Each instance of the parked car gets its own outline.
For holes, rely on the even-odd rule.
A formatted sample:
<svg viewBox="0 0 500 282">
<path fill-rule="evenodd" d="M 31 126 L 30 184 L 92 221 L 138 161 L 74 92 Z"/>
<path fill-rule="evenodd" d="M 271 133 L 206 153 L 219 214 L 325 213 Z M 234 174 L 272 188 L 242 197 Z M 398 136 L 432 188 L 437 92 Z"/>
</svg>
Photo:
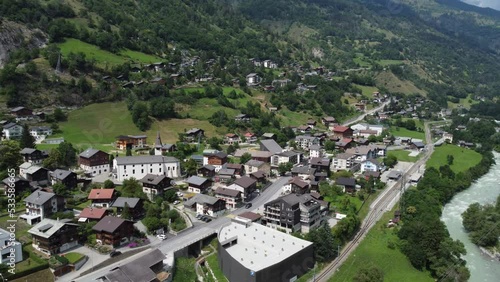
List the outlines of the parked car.
<svg viewBox="0 0 500 282">
<path fill-rule="evenodd" d="M 157 237 L 158 239 L 163 240 L 167 239 L 166 235 L 164 234 L 158 234 Z"/>
<path fill-rule="evenodd" d="M 177 200 L 172 203 L 175 205 L 176 205 L 180 203 L 181 202 Z"/>
<path fill-rule="evenodd" d="M 201 214 L 197 214 L 196 217 L 198 219 L 200 219 L 204 216 Z"/>
<path fill-rule="evenodd" d="M 252 207 L 252 203 L 247 203 L 245 206 L 246 210 L 247 209 Z"/>
<path fill-rule="evenodd" d="M 111 256 L 109 257 L 115 257 L 122 254 L 120 251 L 112 250 L 114 251 L 111 251 L 109 255 Z"/>
</svg>

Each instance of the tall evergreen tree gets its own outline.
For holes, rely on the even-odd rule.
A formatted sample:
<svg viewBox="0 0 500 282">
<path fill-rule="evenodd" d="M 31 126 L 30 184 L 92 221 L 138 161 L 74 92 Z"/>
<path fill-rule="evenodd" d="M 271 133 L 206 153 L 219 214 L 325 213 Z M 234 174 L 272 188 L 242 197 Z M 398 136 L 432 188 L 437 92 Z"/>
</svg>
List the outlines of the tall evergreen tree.
<svg viewBox="0 0 500 282">
<path fill-rule="evenodd" d="M 20 141 L 20 147 L 23 148 L 35 148 L 35 138 L 30 134 L 28 125 L 24 123 L 23 128 L 23 129 Z"/>
</svg>

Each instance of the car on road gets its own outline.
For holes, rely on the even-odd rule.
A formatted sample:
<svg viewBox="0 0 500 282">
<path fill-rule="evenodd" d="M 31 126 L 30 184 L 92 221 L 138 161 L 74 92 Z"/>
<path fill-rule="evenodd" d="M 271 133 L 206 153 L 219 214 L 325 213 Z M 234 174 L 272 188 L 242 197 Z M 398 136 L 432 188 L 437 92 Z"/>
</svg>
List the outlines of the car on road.
<svg viewBox="0 0 500 282">
<path fill-rule="evenodd" d="M 114 251 L 111 251 L 109 255 L 111 256 L 109 257 L 115 257 L 122 254 L 120 251 L 112 250 Z"/>
<path fill-rule="evenodd" d="M 181 202 L 177 200 L 172 203 L 175 205 L 177 205 Z"/>
<path fill-rule="evenodd" d="M 196 217 L 198 219 L 200 219 L 204 216 L 201 214 L 197 214 Z"/>
<path fill-rule="evenodd" d="M 158 234 L 156 237 L 161 240 L 163 240 L 167 239 L 167 238 L 165 234 Z"/>
<path fill-rule="evenodd" d="M 247 209 L 252 207 L 252 203 L 247 203 L 245 206 L 246 210 Z"/>
</svg>

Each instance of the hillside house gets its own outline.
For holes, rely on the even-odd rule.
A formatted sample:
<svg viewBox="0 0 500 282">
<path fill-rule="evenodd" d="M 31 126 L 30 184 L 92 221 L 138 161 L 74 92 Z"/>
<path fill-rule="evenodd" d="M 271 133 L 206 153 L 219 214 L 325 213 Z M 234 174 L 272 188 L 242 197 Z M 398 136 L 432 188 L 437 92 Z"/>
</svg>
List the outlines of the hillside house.
<svg viewBox="0 0 500 282">
<path fill-rule="evenodd" d="M 78 224 L 68 222 L 61 220 L 56 220 L 45 218 L 39 223 L 31 228 L 28 232 L 32 237 L 32 245 L 35 249 L 48 255 L 52 255 L 60 253 L 77 246 L 78 244 Z"/>
<path fill-rule="evenodd" d="M 143 192 L 148 196 L 148 199 L 152 201 L 157 196 L 161 197 L 168 189 L 173 189 L 172 184 L 172 179 L 168 177 L 163 175 L 158 175 L 148 174 L 139 180 L 142 184 L 143 188 Z"/>
<path fill-rule="evenodd" d="M 226 208 L 226 204 L 224 200 L 214 197 L 202 194 L 197 194 L 183 204 L 185 208 L 190 209 L 198 214 L 207 215 L 215 218 L 221 215 L 225 212 Z"/>
<path fill-rule="evenodd" d="M 2 133 L 3 139 L 9 140 L 14 139 L 18 139 L 22 136 L 23 128 L 21 125 L 14 123 L 7 123 L 3 125 Z"/>
<path fill-rule="evenodd" d="M 30 135 L 37 139 L 47 136 L 49 136 L 53 134 L 53 131 L 51 127 L 47 126 L 36 126 L 34 127 L 30 127 L 29 129 Z"/>
<path fill-rule="evenodd" d="M 78 163 L 79 167 L 85 171 L 85 173 L 89 174 L 93 176 L 103 173 L 110 173 L 110 159 L 109 154 L 103 151 L 91 148 L 90 148 L 79 154 L 78 159 Z"/>
<path fill-rule="evenodd" d="M 120 218 L 112 216 L 107 216 L 102 219 L 92 228 L 96 235 L 96 241 L 106 245 L 111 245 L 116 247 L 131 240 L 135 230 L 135 228 L 132 221 L 127 220 Z"/>
<path fill-rule="evenodd" d="M 217 173 L 220 169 L 221 169 L 223 165 L 227 163 L 228 159 L 228 155 L 225 153 L 221 151 L 209 151 L 203 153 L 203 165 L 213 165 L 215 168 Z"/>
<path fill-rule="evenodd" d="M 235 209 L 239 203 L 241 203 L 242 198 L 241 197 L 242 192 L 237 190 L 230 189 L 222 187 L 219 187 L 219 188 L 215 190 L 215 197 L 224 201 L 225 201 L 226 209 Z"/>
<path fill-rule="evenodd" d="M 93 207 L 110 208 L 112 204 L 116 198 L 116 193 L 115 189 L 106 189 L 103 188 L 99 189 L 92 189 L 89 194 L 88 199 L 89 200 L 91 200 L 91 206 Z"/>
<path fill-rule="evenodd" d="M 353 131 L 351 128 L 344 126 L 342 126 L 338 125 L 340 126 L 335 126 L 333 129 L 333 135 L 341 139 L 346 138 L 351 138 L 353 135 Z"/>
<path fill-rule="evenodd" d="M 212 182 L 208 179 L 202 177 L 196 176 L 191 176 L 185 181 L 188 185 L 188 191 L 192 193 L 206 193 L 207 191 L 211 186 Z"/>
<path fill-rule="evenodd" d="M 223 141 L 225 144 L 232 145 L 241 143 L 241 139 L 237 134 L 231 133 L 227 133 L 229 134 L 226 134 Z"/>
<path fill-rule="evenodd" d="M 67 188 L 65 189 L 71 190 L 77 187 L 78 182 L 77 179 L 77 174 L 68 170 L 56 169 L 56 170 L 50 173 L 50 176 L 52 184 L 53 185 L 57 183 L 61 183 Z"/>
<path fill-rule="evenodd" d="M 26 220 L 29 225 L 32 225 L 46 218 L 54 213 L 64 210 L 65 205 L 65 201 L 64 197 L 51 193 L 40 190 L 37 190 L 31 194 L 23 200 L 26 206 L 26 212 L 19 217 Z"/>
<path fill-rule="evenodd" d="M 32 148 L 25 148 L 20 151 L 20 153 L 23 158 L 24 162 L 28 162 L 34 164 L 41 164 L 45 158 L 46 159 L 48 157 L 48 153 L 47 152 Z"/>
<path fill-rule="evenodd" d="M 117 149 L 124 150 L 130 149 L 145 148 L 147 147 L 147 136 L 143 135 L 121 135 L 116 137 L 115 145 Z"/>
</svg>

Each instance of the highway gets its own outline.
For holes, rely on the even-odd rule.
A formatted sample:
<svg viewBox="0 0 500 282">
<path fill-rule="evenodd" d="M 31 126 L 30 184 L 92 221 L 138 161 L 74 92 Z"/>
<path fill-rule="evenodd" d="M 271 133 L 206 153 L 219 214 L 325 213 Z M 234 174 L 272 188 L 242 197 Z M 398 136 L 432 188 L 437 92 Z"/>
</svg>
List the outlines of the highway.
<svg viewBox="0 0 500 282">
<path fill-rule="evenodd" d="M 326 282 L 330 279 L 342 264 L 356 248 L 360 242 L 364 239 L 369 230 L 373 227 L 386 211 L 391 210 L 391 205 L 398 201 L 401 197 L 403 184 L 406 185 L 405 180 L 409 179 L 409 176 L 418 171 L 426 162 L 432 154 L 434 148 L 429 127 L 429 123 L 425 122 L 425 133 L 427 146 L 423 156 L 404 173 L 402 177 L 391 186 L 387 188 L 389 191 L 380 195 L 376 200 L 374 205 L 371 208 L 366 218 L 364 219 L 358 232 L 351 241 L 347 243 L 341 251 L 340 255 L 311 280 L 310 281 Z"/>
<path fill-rule="evenodd" d="M 232 217 L 228 215 L 215 219 L 211 222 L 196 226 L 181 233 L 177 236 L 151 245 L 151 249 L 159 249 L 166 255 L 189 245 L 218 231 L 223 226 L 229 223 Z M 280 177 L 260 195 L 252 200 L 252 207 L 248 209 L 240 208 L 232 211 L 230 215 L 237 215 L 247 211 L 256 211 L 267 202 L 276 198 L 280 195 L 282 187 L 291 177 Z M 61 281 L 75 281 L 82 282 L 93 281 L 109 272 L 112 269 L 137 259 L 145 253 L 140 253 L 125 259 L 81 277 L 76 278 L 74 274 L 72 275 L 68 274 L 57 279 Z"/>
</svg>

